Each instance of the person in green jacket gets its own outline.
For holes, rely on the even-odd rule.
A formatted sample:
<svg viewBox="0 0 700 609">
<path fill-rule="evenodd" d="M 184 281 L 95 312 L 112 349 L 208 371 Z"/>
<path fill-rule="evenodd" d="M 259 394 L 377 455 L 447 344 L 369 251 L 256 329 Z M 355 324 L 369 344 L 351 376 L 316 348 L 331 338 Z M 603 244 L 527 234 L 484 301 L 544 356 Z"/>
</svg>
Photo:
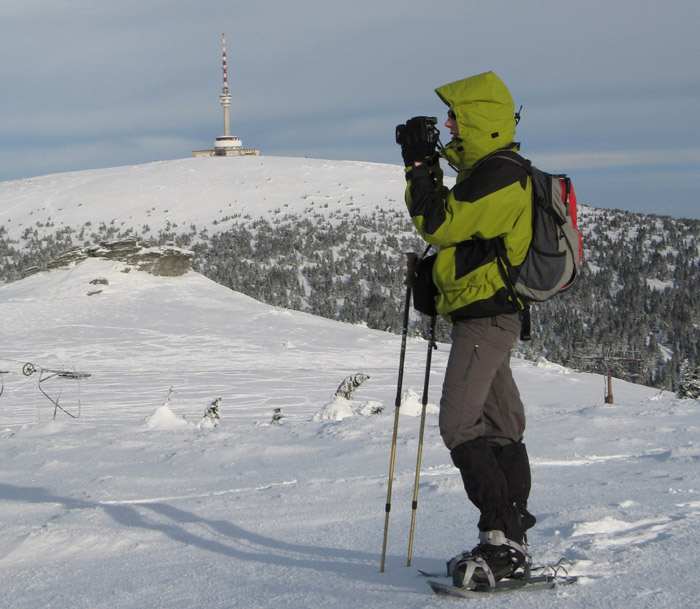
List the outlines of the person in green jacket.
<svg viewBox="0 0 700 609">
<path fill-rule="evenodd" d="M 525 531 L 536 523 L 527 506 L 531 482 L 527 451 L 522 440 L 525 429 L 524 408 L 510 369 L 510 352 L 521 332 L 521 312 L 528 306 L 509 289 L 498 261 L 497 248 L 504 248 L 514 268 L 524 260 L 532 235 L 532 185 L 524 167 L 498 155 L 505 150 L 518 152 L 520 145 L 514 142 L 516 119 L 512 97 L 503 82 L 492 71 L 438 87 L 435 92 L 448 108 L 447 126 L 453 139 L 436 154 L 431 119 L 416 117 L 397 128 L 397 140 L 402 146 L 407 182 L 405 199 L 412 221 L 423 238 L 438 249 L 432 276 L 438 291 L 435 301 L 437 313 L 452 324 L 452 344 L 443 385 L 439 419 L 440 433 L 462 478 L 468 497 L 480 511 L 478 546 L 455 556 L 447 565 L 455 585 L 468 587 L 485 582 L 494 587 L 499 579 L 511 576 L 529 561 Z M 444 185 L 439 155 L 457 171 L 456 183 L 450 190 Z"/>
</svg>

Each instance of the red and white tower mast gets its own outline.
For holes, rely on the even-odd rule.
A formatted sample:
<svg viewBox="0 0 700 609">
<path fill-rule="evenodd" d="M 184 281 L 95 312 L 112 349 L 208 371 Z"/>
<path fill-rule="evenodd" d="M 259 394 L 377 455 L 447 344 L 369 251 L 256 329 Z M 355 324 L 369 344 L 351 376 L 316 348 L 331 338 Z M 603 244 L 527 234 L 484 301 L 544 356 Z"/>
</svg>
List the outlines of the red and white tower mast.
<svg viewBox="0 0 700 609">
<path fill-rule="evenodd" d="M 227 67 L 226 44 L 225 34 L 222 34 L 222 50 L 223 87 L 220 97 L 220 102 L 224 112 L 224 134 L 216 137 L 213 150 L 209 150 L 193 151 L 193 156 L 199 157 L 214 156 L 258 156 L 260 151 L 252 148 L 243 148 L 241 139 L 237 136 L 231 135 L 230 124 L 229 110 L 232 100 L 228 85 Z"/>
<path fill-rule="evenodd" d="M 230 136 L 230 129 L 229 108 L 231 104 L 232 97 L 229 93 L 227 78 L 226 40 L 225 39 L 225 34 L 222 34 L 223 56 L 223 86 L 222 93 L 220 96 L 220 102 L 224 110 L 224 136 Z"/>
</svg>

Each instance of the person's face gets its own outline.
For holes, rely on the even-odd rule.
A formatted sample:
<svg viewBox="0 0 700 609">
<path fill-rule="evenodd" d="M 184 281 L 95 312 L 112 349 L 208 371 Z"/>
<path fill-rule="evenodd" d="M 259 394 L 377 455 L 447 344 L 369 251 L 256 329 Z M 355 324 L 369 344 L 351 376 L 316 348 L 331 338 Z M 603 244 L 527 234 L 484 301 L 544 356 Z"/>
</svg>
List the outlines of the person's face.
<svg viewBox="0 0 700 609">
<path fill-rule="evenodd" d="M 445 123 L 445 127 L 448 128 L 453 140 L 459 135 L 459 131 L 455 115 L 452 109 L 448 109 L 448 117 Z"/>
</svg>

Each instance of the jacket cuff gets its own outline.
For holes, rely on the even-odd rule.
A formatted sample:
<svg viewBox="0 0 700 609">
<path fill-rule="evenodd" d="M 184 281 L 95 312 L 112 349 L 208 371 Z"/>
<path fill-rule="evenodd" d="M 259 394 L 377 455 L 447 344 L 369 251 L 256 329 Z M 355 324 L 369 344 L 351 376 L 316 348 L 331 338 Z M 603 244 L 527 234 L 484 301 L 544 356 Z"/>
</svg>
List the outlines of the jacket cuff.
<svg viewBox="0 0 700 609">
<path fill-rule="evenodd" d="M 420 165 L 415 167 L 405 167 L 407 181 L 414 181 L 424 177 L 432 179 L 430 171 L 425 162 Z"/>
</svg>

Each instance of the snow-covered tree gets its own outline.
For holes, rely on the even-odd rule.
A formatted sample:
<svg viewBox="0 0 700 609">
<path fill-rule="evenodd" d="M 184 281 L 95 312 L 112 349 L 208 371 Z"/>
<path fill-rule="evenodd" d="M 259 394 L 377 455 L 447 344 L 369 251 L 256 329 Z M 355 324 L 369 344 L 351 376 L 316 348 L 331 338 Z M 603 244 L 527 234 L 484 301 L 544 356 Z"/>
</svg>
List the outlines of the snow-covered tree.
<svg viewBox="0 0 700 609">
<path fill-rule="evenodd" d="M 681 381 L 677 393 L 677 397 L 683 399 L 700 399 L 700 365 L 690 365 L 687 360 L 683 362 Z"/>
</svg>

